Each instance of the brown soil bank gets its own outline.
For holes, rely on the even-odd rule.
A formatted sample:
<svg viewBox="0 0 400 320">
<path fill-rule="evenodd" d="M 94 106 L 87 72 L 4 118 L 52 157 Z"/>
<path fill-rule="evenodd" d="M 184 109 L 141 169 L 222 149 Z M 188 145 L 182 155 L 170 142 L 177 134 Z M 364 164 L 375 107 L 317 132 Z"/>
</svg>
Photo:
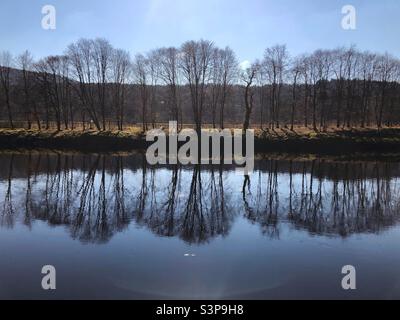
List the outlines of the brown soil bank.
<svg viewBox="0 0 400 320">
<path fill-rule="evenodd" d="M 255 130 L 255 151 L 264 152 L 305 153 L 343 155 L 351 153 L 386 154 L 400 153 L 400 128 L 386 128 L 380 130 L 374 129 L 331 130 L 326 132 L 316 132 L 309 130 L 296 130 L 292 131 L 288 129 L 268 130 Z M 15 130 L 2 129 L 0 133 L 0 149 L 26 148 L 31 149 L 39 148 L 62 149 L 67 149 L 92 152 L 93 151 L 101 152 L 130 150 L 135 149 L 144 149 L 150 144 L 145 141 L 145 136 L 137 131 L 105 131 L 101 132 L 93 131 L 43 131 L 19 129 Z"/>
</svg>

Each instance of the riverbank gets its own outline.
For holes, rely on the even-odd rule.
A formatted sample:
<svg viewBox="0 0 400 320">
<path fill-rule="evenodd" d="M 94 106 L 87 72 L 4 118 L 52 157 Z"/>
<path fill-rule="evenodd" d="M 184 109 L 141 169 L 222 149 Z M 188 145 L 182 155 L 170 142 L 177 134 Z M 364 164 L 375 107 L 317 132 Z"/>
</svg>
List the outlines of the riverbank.
<svg viewBox="0 0 400 320">
<path fill-rule="evenodd" d="M 387 154 L 400 153 L 400 128 L 388 128 L 378 129 L 374 128 L 364 129 L 359 128 L 355 129 L 340 129 L 332 128 L 324 132 L 318 132 L 308 129 L 296 129 L 292 131 L 284 128 L 277 130 L 260 130 L 256 131 L 255 146 L 255 150 L 262 152 L 271 151 L 278 152 L 322 154 L 335 155 L 348 155 L 357 153 L 362 154 Z"/>
<path fill-rule="evenodd" d="M 301 153 L 343 155 L 355 153 L 366 154 L 387 154 L 400 153 L 400 128 L 368 129 L 342 129 L 338 130 L 332 129 L 325 132 L 317 132 L 307 129 L 296 129 L 292 131 L 288 129 L 283 128 L 274 130 L 255 130 L 255 151 L 264 152 Z M 21 129 L 0 129 L 0 149 L 10 149 L 23 148 L 27 149 L 44 148 L 93 152 L 122 151 L 137 149 L 145 149 L 150 143 L 145 141 L 145 136 L 140 130 L 112 131 L 90 131 L 66 130 L 62 131 L 46 130 L 42 131 Z"/>
<path fill-rule="evenodd" d="M 85 131 L 77 130 L 65 130 L 61 131 L 49 130 L 36 130 L 16 129 L 12 130 L 3 128 L 0 132 L 0 149 L 7 149 L 22 148 L 27 149 L 44 148 L 65 150 L 63 149 L 72 150 L 93 152 L 97 151 L 101 152 L 106 151 L 120 151 L 135 149 L 142 149 L 146 148 L 146 144 L 145 137 L 138 131 L 99 131 L 89 130 Z"/>
</svg>

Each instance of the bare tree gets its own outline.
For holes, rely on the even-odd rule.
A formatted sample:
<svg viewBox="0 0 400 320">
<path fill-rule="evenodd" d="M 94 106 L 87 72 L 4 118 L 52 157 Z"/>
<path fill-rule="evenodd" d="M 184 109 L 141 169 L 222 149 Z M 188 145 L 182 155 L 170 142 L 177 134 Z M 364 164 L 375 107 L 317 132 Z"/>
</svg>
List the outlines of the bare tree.
<svg viewBox="0 0 400 320">
<path fill-rule="evenodd" d="M 237 63 L 233 52 L 228 46 L 224 49 L 214 47 L 213 50 L 211 60 L 211 68 L 208 92 L 208 102 L 213 128 L 216 128 L 217 122 L 217 113 L 219 113 L 219 124 L 222 129 L 224 126 L 224 114 L 226 102 L 232 86 L 233 82 L 237 76 Z"/>
<path fill-rule="evenodd" d="M 93 42 L 86 39 L 80 39 L 79 41 L 70 45 L 67 50 L 67 54 L 70 60 L 73 70 L 74 78 L 78 81 L 79 85 L 77 91 L 79 97 L 84 108 L 82 115 L 83 125 L 85 122 L 85 113 L 87 112 L 91 120 L 95 125 L 98 130 L 101 130 L 101 126 L 98 117 L 95 99 L 95 87 L 93 84 L 95 80 L 93 64 Z"/>
<path fill-rule="evenodd" d="M 321 76 L 319 83 L 319 89 L 320 111 L 320 128 L 325 132 L 327 128 L 327 114 L 329 110 L 328 105 L 328 83 L 330 79 L 332 70 L 332 62 L 333 64 L 332 54 L 330 50 L 324 50 L 322 56 L 322 61 L 318 65 L 319 70 L 318 72 Z"/>
<path fill-rule="evenodd" d="M 101 113 L 102 127 L 103 130 L 106 130 L 106 104 L 107 76 L 111 63 L 113 48 L 107 40 L 100 38 L 98 38 L 93 41 L 92 59 L 94 64 L 95 76 L 95 80 L 97 84 L 97 88 Z"/>
<path fill-rule="evenodd" d="M 341 124 L 341 112 L 343 105 L 344 96 L 345 78 L 345 63 L 346 65 L 345 48 L 338 48 L 332 52 L 334 58 L 333 71 L 336 79 L 335 83 L 336 83 L 335 87 L 336 121 L 336 127 L 339 128 Z"/>
<path fill-rule="evenodd" d="M 370 102 L 372 94 L 372 90 L 373 80 L 375 76 L 376 68 L 376 55 L 372 54 L 368 52 L 364 52 L 361 56 L 360 63 L 359 62 L 360 71 L 359 69 L 360 78 L 362 81 L 361 109 L 361 121 L 360 125 L 362 128 L 369 125 Z"/>
<path fill-rule="evenodd" d="M 285 45 L 276 45 L 266 49 L 263 63 L 266 69 L 268 76 L 270 82 L 272 86 L 271 99 L 271 121 L 270 126 L 273 128 L 275 124 L 278 129 L 280 124 L 279 119 L 279 112 L 281 100 L 281 91 L 285 75 L 286 68 L 288 64 L 289 56 Z"/>
<path fill-rule="evenodd" d="M 269 89 L 270 89 L 268 85 L 266 85 L 266 78 L 267 76 L 265 72 L 262 72 L 266 69 L 261 66 L 260 67 L 260 72 L 256 72 L 255 84 L 256 90 L 258 94 L 259 106 L 259 114 L 260 118 L 259 119 L 260 129 L 263 130 L 264 128 L 264 118 L 267 116 L 268 112 L 268 107 L 267 109 L 268 103 L 268 95 Z"/>
<path fill-rule="evenodd" d="M 221 52 L 219 48 L 213 48 L 211 60 L 211 65 L 210 80 L 207 101 L 208 99 L 209 109 L 210 109 L 213 128 L 216 128 L 216 118 L 218 103 L 220 99 L 221 92 L 222 74 L 222 65 Z"/>
<path fill-rule="evenodd" d="M 306 55 L 302 58 L 301 63 L 302 76 L 304 83 L 304 127 L 308 128 L 308 123 L 309 99 L 311 95 L 310 83 L 311 81 L 311 58 Z"/>
<path fill-rule="evenodd" d="M 260 63 L 256 62 L 252 64 L 252 65 L 241 72 L 240 77 L 241 81 L 243 81 L 245 85 L 244 94 L 245 112 L 245 116 L 243 124 L 243 130 L 247 130 L 250 125 L 250 117 L 253 109 L 254 95 L 254 91 L 252 87 L 257 73 L 260 68 Z"/>
<path fill-rule="evenodd" d="M 320 108 L 320 126 L 323 127 L 325 119 L 324 108 L 324 104 L 326 100 L 326 96 L 327 82 L 329 78 L 331 70 L 331 53 L 327 50 L 316 50 L 310 58 L 310 77 L 312 84 L 312 118 L 313 128 L 316 132 L 317 128 L 317 105 L 319 101 L 321 103 Z"/>
<path fill-rule="evenodd" d="M 382 127 L 384 110 L 385 107 L 387 91 L 389 83 L 392 81 L 395 74 L 396 66 L 395 59 L 387 53 L 386 54 L 378 57 L 377 62 L 377 75 L 379 83 L 379 88 L 378 95 L 376 99 L 375 111 L 376 125 L 380 128 Z"/>
<path fill-rule="evenodd" d="M 28 129 L 31 129 L 32 123 L 31 115 L 36 122 L 38 130 L 42 129 L 37 109 L 37 105 L 33 97 L 34 86 L 33 67 L 33 58 L 30 52 L 27 50 L 17 57 L 17 64 L 21 71 L 22 81 L 23 103 L 25 113 L 28 125 Z"/>
<path fill-rule="evenodd" d="M 220 82 L 219 106 L 220 108 L 220 126 L 223 130 L 224 126 L 224 119 L 225 107 L 227 100 L 232 88 L 232 84 L 234 83 L 237 78 L 238 72 L 238 64 L 233 50 L 228 47 L 224 48 L 226 49 L 219 50 L 218 59 L 219 61 L 217 65 L 220 70 L 219 72 L 220 74 L 219 78 Z"/>
<path fill-rule="evenodd" d="M 211 60 L 214 46 L 212 42 L 204 40 L 198 41 L 190 41 L 183 43 L 181 50 L 181 67 L 185 78 L 189 87 L 191 98 L 191 102 L 193 114 L 194 122 L 196 126 L 196 130 L 200 132 L 202 123 L 204 102 L 205 101 L 206 87 L 210 77 Z"/>
<path fill-rule="evenodd" d="M 133 69 L 134 81 L 138 86 L 138 91 L 141 104 L 142 131 L 147 131 L 147 121 L 149 93 L 148 86 L 148 67 L 149 63 L 145 56 L 141 54 L 136 54 L 133 64 Z"/>
<path fill-rule="evenodd" d="M 149 112 L 152 128 L 155 128 L 156 116 L 156 109 L 158 104 L 157 97 L 157 92 L 160 76 L 160 66 L 157 53 L 155 51 L 151 51 L 151 52 L 147 54 L 148 67 L 149 89 Z"/>
<path fill-rule="evenodd" d="M 69 121 L 74 119 L 69 117 L 72 113 L 71 92 L 71 86 L 69 76 L 69 69 L 68 58 L 65 56 L 50 56 L 39 61 L 35 66 L 37 73 L 36 77 L 43 89 L 44 100 L 47 108 L 52 110 L 56 120 L 57 130 L 61 130 L 61 124 L 64 123 L 65 129 L 68 129 Z M 49 115 L 46 111 L 46 128 L 49 129 Z"/>
<path fill-rule="evenodd" d="M 9 125 L 11 129 L 14 129 L 14 125 L 13 120 L 11 107 L 10 92 L 11 88 L 10 77 L 11 69 L 13 65 L 13 59 L 12 54 L 7 51 L 0 52 L 0 80 L 2 87 L 4 95 L 5 102 L 7 110 Z"/>
<path fill-rule="evenodd" d="M 126 93 L 126 87 L 129 77 L 130 73 L 131 63 L 129 53 L 123 50 L 118 49 L 113 51 L 111 67 L 111 78 L 112 84 L 111 84 L 113 92 L 112 95 L 112 100 L 116 118 L 118 130 L 123 130 L 124 116 L 125 103 Z"/>
<path fill-rule="evenodd" d="M 297 105 L 297 86 L 298 80 L 303 71 L 302 68 L 303 68 L 302 61 L 302 57 L 298 58 L 297 58 L 292 62 L 292 66 L 290 72 L 291 77 L 292 81 L 292 100 L 290 125 L 290 129 L 293 130 L 294 129 L 294 125 L 295 113 Z"/>
<path fill-rule="evenodd" d="M 345 53 L 345 65 L 346 87 L 346 109 L 345 118 L 346 126 L 349 127 L 352 125 L 353 107 L 354 107 L 355 83 L 358 60 L 359 55 L 358 55 L 355 47 L 351 46 Z"/>
<path fill-rule="evenodd" d="M 159 66 L 159 75 L 162 81 L 168 88 L 168 104 L 170 111 L 172 117 L 178 124 L 182 122 L 182 117 L 181 112 L 179 84 L 180 84 L 179 64 L 179 50 L 173 47 L 163 48 L 156 50 L 157 54 Z"/>
</svg>

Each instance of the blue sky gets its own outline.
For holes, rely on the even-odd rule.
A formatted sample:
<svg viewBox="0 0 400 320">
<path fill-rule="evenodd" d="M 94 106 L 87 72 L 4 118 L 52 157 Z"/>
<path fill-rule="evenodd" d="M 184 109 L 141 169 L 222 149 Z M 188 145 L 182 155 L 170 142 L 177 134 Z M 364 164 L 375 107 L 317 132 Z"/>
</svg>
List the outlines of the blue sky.
<svg viewBox="0 0 400 320">
<path fill-rule="evenodd" d="M 51 54 L 61 54 L 68 44 L 82 37 L 105 37 L 116 47 L 125 49 L 133 53 L 144 52 L 156 47 L 173 45 L 178 46 L 186 40 L 203 38 L 211 40 L 221 47 L 228 45 L 235 51 L 240 61 L 251 60 L 261 57 L 266 47 L 279 43 L 286 43 L 290 52 L 294 54 L 313 51 L 318 48 L 332 48 L 342 45 L 356 44 L 358 48 L 381 52 L 387 51 L 400 57 L 400 1 L 396 0 L 261 0 L 237 1 L 233 0 L 52 0 L 0 0 L 0 50 L 9 50 L 15 55 L 28 48 L 36 59 Z M 341 29 L 342 5 L 352 4 L 357 9 L 357 30 L 345 30 Z M 41 29 L 42 7 L 47 4 L 54 5 L 57 11 L 57 30 L 45 30 Z"/>
</svg>

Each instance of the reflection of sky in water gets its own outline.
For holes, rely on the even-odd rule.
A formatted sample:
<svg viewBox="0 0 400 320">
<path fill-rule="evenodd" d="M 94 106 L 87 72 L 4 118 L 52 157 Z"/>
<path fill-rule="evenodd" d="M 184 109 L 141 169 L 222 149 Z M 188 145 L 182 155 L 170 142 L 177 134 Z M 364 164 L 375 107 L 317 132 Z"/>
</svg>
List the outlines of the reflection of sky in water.
<svg viewBox="0 0 400 320">
<path fill-rule="evenodd" d="M 398 251 L 400 232 L 397 224 L 399 208 L 397 164 L 380 164 L 363 172 L 358 165 L 349 164 L 347 173 L 354 176 L 346 179 L 341 167 L 316 162 L 312 178 L 308 161 L 304 176 L 299 163 L 291 176 L 282 160 L 250 175 L 250 188 L 243 189 L 244 178 L 233 171 L 211 171 L 179 170 L 175 172 L 176 190 L 172 194 L 173 168 L 142 169 L 140 165 L 120 168 L 108 162 L 103 173 L 103 162 L 99 162 L 90 175 L 90 164 L 83 171 L 77 159 L 74 168 L 64 168 L 60 171 L 37 169 L 31 162 L 30 180 L 22 172 L 29 166 L 26 158 L 21 163 L 13 168 L 11 185 L 6 164 L 0 174 L 0 207 L 2 211 L 0 233 L 0 297 L 51 298 L 287 298 L 321 298 L 400 297 L 399 278 L 400 257 Z M 40 268 L 45 264 L 56 265 L 58 278 L 57 290 L 51 293 L 40 290 Z M 345 263 L 356 266 L 358 290 L 351 292 L 340 290 L 341 268 Z M 170 198 L 176 199 L 171 211 L 167 209 Z M 7 190 L 10 185 L 11 198 L 7 203 Z M 87 191 L 86 201 L 82 202 L 83 189 Z M 188 190 L 197 195 L 193 202 Z M 9 157 L 3 157 L 2 163 L 8 164 Z M 105 210 L 99 203 L 105 199 Z M 274 174 L 275 164 L 280 169 Z"/>
</svg>

